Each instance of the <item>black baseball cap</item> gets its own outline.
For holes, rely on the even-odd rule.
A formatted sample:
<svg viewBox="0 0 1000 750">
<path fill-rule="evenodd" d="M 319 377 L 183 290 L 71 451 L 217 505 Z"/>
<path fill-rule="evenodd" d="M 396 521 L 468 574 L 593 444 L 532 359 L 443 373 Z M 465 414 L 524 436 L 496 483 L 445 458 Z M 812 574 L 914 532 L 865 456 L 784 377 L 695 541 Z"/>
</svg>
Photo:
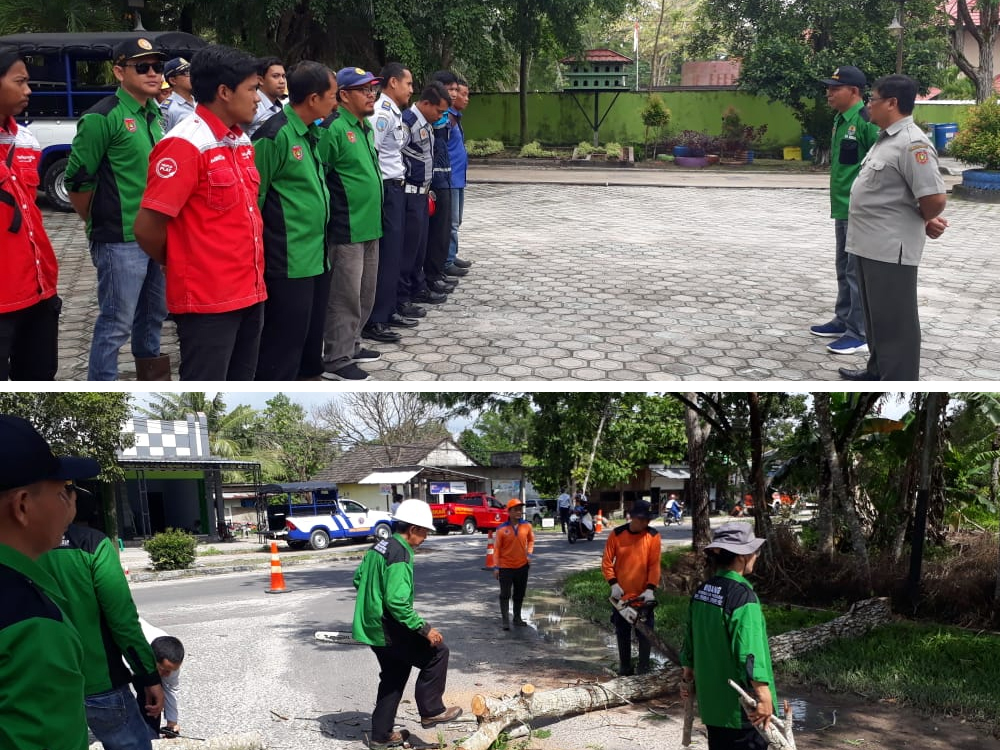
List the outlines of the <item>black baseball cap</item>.
<svg viewBox="0 0 1000 750">
<path fill-rule="evenodd" d="M 168 80 L 175 76 L 190 73 L 190 65 L 189 61 L 182 57 L 178 57 L 167 61 L 164 68 L 164 79 Z"/>
<path fill-rule="evenodd" d="M 40 481 L 57 480 L 67 481 L 94 477 L 101 472 L 97 460 L 83 457 L 57 457 L 47 442 L 26 419 L 10 415 L 0 415 L 0 491 L 26 486 Z"/>
<path fill-rule="evenodd" d="M 840 66 L 834 72 L 830 78 L 822 78 L 817 80 L 825 85 L 830 86 L 854 86 L 863 89 L 867 87 L 867 80 L 865 75 L 859 68 L 852 66 Z"/>
<path fill-rule="evenodd" d="M 649 502 L 644 500 L 638 500 L 633 503 L 629 513 L 632 518 L 651 520 L 653 517 L 651 506 Z"/>
<path fill-rule="evenodd" d="M 156 56 L 162 59 L 166 59 L 167 55 L 161 50 L 155 42 L 143 37 L 131 38 L 119 43 L 114 50 L 114 65 L 120 65 L 134 59 L 142 58 L 152 56 Z"/>
</svg>

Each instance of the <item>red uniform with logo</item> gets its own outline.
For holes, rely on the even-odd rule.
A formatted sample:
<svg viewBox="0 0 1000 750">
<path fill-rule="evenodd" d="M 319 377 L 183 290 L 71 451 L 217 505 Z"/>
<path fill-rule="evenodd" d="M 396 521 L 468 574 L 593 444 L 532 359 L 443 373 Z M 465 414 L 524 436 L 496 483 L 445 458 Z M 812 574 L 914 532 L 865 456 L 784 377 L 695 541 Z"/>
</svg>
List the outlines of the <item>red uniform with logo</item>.
<svg viewBox="0 0 1000 750">
<path fill-rule="evenodd" d="M 38 167 L 40 158 L 40 146 L 32 134 L 25 128 L 19 128 L 12 117 L 5 122 L 0 122 L 0 234 L 3 238 L 0 253 L 0 314 L 23 310 L 56 295 L 58 267 L 51 243 L 43 227 L 41 212 L 34 201 L 39 183 Z"/>
<path fill-rule="evenodd" d="M 199 105 L 194 114 L 181 122 L 152 150 L 147 186 L 141 206 L 173 218 L 167 225 L 166 262 L 166 299 L 170 313 L 223 313 L 245 308 L 265 300 L 263 232 L 263 223 L 257 200 L 260 178 L 254 163 L 254 149 L 249 139 L 238 127 L 228 128 L 209 109 Z"/>
</svg>

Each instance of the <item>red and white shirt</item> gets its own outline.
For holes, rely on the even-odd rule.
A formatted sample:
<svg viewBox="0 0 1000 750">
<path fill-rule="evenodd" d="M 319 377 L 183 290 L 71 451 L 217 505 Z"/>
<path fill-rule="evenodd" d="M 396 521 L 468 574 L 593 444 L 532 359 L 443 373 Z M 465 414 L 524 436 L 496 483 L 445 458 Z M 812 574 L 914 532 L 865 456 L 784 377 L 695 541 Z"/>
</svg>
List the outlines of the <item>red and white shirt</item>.
<svg viewBox="0 0 1000 750">
<path fill-rule="evenodd" d="M 0 243 L 0 314 L 13 312 L 28 308 L 56 294 L 58 266 L 51 243 L 43 226 L 41 213 L 35 202 L 37 188 L 40 182 L 38 171 L 41 155 L 39 143 L 26 128 L 18 126 L 12 117 L 4 121 L 0 120 L 0 235 L 3 239 Z"/>
<path fill-rule="evenodd" d="M 221 313 L 245 308 L 265 300 L 263 233 L 263 223 L 257 200 L 260 177 L 254 163 L 254 149 L 248 137 L 236 126 L 229 128 L 204 106 L 198 105 L 194 114 L 179 123 L 151 152 L 147 183 L 141 206 L 168 216 L 165 269 L 167 306 L 171 313 Z"/>
</svg>

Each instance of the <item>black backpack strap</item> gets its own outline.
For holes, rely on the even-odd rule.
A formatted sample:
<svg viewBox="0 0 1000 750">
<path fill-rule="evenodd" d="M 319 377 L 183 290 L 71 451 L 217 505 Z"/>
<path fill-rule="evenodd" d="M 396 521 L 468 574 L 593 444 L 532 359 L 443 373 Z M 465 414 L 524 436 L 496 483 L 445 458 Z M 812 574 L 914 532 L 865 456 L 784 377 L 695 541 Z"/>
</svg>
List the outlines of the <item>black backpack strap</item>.
<svg viewBox="0 0 1000 750">
<path fill-rule="evenodd" d="M 13 234 L 18 234 L 21 230 L 23 218 L 20 207 L 14 195 L 6 190 L 0 190 L 0 202 L 11 207 L 13 211 L 11 223 L 7 231 Z M 12 142 L 5 162 L 9 171 L 12 166 L 16 145 Z"/>
</svg>

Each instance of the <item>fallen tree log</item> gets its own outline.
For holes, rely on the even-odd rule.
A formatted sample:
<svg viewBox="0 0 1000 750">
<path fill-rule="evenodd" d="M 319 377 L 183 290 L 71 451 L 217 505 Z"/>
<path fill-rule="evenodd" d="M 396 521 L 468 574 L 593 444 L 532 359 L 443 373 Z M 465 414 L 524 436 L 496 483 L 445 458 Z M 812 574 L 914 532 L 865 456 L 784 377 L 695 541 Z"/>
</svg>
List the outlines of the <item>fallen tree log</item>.
<svg viewBox="0 0 1000 750">
<path fill-rule="evenodd" d="M 644 675 L 618 678 L 606 682 L 583 684 L 542 692 L 536 691 L 529 685 L 530 700 L 520 694 L 498 698 L 476 694 L 472 703 L 472 711 L 479 721 L 478 729 L 461 743 L 464 750 L 488 750 L 508 727 L 548 719 L 565 717 L 652 699 L 677 691 L 682 681 L 682 670 L 674 667 Z M 790 659 L 842 637 L 856 637 L 892 620 L 888 599 L 878 598 L 855 603 L 847 613 L 826 623 L 773 637 L 769 641 L 774 663 Z"/>
<path fill-rule="evenodd" d="M 190 738 L 164 739 L 154 740 L 151 745 L 156 750 L 262 750 L 266 747 L 262 735 L 254 732 L 215 737 L 204 740 L 197 740 Z M 90 745 L 90 750 L 103 750 L 103 743 L 97 742 Z"/>
</svg>

